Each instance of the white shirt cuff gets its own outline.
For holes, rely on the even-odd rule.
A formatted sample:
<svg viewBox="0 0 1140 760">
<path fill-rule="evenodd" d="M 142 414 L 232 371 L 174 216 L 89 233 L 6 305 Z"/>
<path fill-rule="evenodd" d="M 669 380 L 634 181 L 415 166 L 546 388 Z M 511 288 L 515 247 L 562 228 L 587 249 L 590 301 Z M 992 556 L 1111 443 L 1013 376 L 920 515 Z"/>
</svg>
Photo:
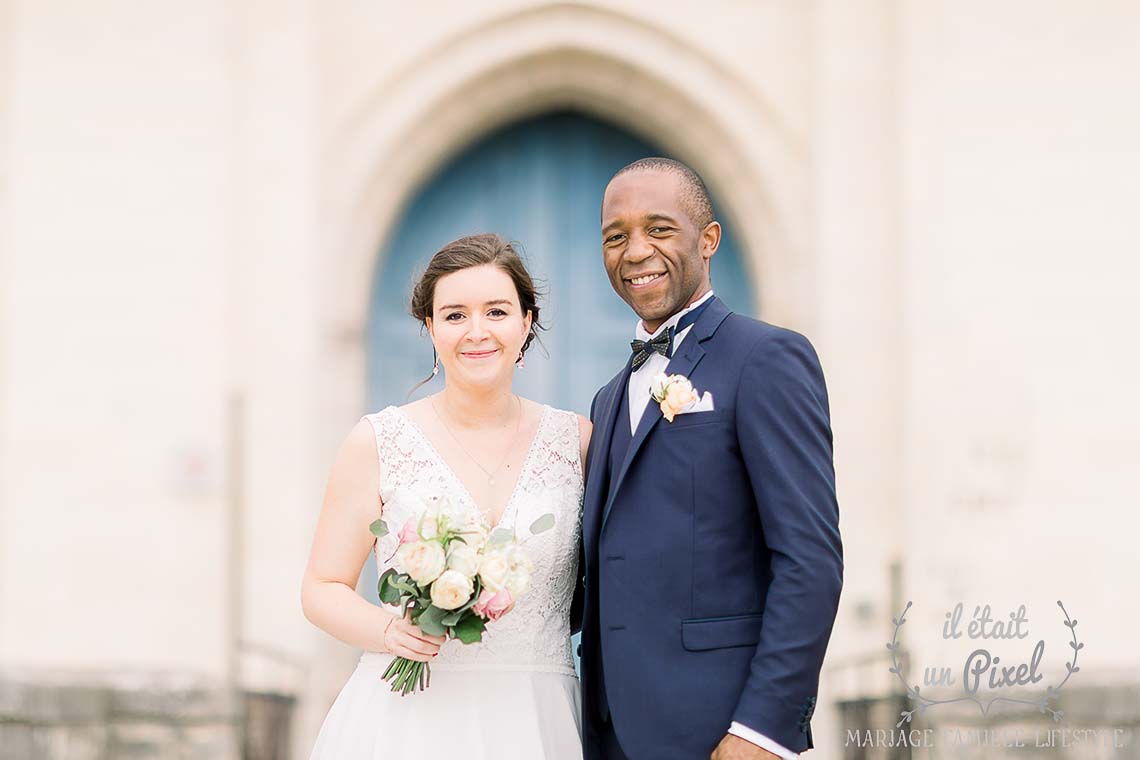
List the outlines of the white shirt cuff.
<svg viewBox="0 0 1140 760">
<path fill-rule="evenodd" d="M 793 760 L 799 757 L 798 753 L 789 750 L 766 736 L 755 731 L 739 723 L 734 721 L 729 728 L 728 732 L 786 760 Z"/>
</svg>

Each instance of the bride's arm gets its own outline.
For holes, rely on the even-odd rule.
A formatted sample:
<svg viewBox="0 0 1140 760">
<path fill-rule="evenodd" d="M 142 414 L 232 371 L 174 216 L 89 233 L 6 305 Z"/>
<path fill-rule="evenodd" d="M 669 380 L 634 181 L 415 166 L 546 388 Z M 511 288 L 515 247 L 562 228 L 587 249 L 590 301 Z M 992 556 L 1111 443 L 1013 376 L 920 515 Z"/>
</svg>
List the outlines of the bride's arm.
<svg viewBox="0 0 1140 760">
<path fill-rule="evenodd" d="M 438 651 L 443 638 L 426 636 L 417 627 L 362 598 L 354 589 L 361 570 L 371 551 L 374 539 L 368 527 L 380 514 L 378 469 L 375 435 L 370 422 L 362 419 L 343 443 L 332 468 L 301 589 L 302 608 L 308 620 L 343 642 L 368 651 L 386 651 L 423 661 Z"/>
<path fill-rule="evenodd" d="M 394 616 L 363 598 L 354 590 L 361 571 L 371 551 L 374 539 L 367 526 L 380 515 L 378 474 L 375 435 L 369 422 L 362 419 L 351 431 L 338 452 L 330 474 L 301 590 L 302 609 L 309 621 L 345 643 L 369 651 L 383 651 L 383 632 Z"/>
<path fill-rule="evenodd" d="M 585 472 L 585 468 L 590 439 L 593 431 L 593 426 L 590 420 L 578 414 L 579 432 L 580 454 L 583 472 Z"/>
</svg>

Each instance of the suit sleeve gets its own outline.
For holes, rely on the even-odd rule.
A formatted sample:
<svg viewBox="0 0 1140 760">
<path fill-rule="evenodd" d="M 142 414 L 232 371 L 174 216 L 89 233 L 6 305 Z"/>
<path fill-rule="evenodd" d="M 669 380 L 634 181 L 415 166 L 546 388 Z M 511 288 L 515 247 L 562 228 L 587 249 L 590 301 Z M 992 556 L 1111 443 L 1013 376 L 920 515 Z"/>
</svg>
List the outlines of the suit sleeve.
<svg viewBox="0 0 1140 760">
<path fill-rule="evenodd" d="M 577 574 L 574 585 L 574 592 L 571 605 L 570 616 L 571 634 L 581 633 L 585 596 L 584 575 L 586 566 L 583 540 L 578 541 L 578 557 Z M 595 395 L 591 403 L 589 419 L 595 425 L 595 414 L 597 401 L 602 391 L 600 389 Z M 583 471 L 586 477 L 590 477 L 586 466 L 590 458 L 589 454 L 594 444 L 594 439 L 592 436 L 587 455 L 586 462 L 583 463 Z"/>
<path fill-rule="evenodd" d="M 749 675 L 732 720 L 796 752 L 811 747 L 808 723 L 814 708 L 820 671 L 837 611 L 843 576 L 842 548 L 839 530 L 828 403 L 824 380 L 816 353 L 805 337 L 787 330 L 765 336 L 753 347 L 743 372 L 735 406 L 739 443 L 758 509 L 763 539 L 770 553 L 771 580 L 764 609 L 760 638 L 751 662 Z"/>
</svg>

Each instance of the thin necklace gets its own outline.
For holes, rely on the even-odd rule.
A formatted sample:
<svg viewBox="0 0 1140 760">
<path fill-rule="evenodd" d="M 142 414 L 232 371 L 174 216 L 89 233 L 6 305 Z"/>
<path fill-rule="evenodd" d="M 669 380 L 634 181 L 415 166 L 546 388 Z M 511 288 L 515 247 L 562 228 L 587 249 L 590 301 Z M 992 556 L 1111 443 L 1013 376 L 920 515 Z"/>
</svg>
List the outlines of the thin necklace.
<svg viewBox="0 0 1140 760">
<path fill-rule="evenodd" d="M 518 437 L 522 416 L 521 400 L 517 394 L 513 394 L 518 402 L 519 411 L 512 443 L 508 448 L 506 453 L 499 463 L 493 470 L 489 470 L 480 463 L 464 446 L 436 407 L 435 402 L 435 396 L 430 397 L 429 401 L 434 413 L 463 453 L 481 470 L 486 474 L 490 487 L 495 485 L 494 474 L 498 472 L 510 456 Z"/>
</svg>

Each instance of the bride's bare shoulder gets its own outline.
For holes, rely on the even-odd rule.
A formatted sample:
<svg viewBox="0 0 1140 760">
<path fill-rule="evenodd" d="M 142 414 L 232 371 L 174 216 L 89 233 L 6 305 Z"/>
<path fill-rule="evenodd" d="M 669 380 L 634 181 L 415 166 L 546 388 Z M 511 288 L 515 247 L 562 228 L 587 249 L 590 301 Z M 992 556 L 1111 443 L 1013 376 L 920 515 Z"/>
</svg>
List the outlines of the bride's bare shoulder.
<svg viewBox="0 0 1140 760">
<path fill-rule="evenodd" d="M 337 454 L 334 468 L 350 467 L 374 462 L 376 455 L 376 430 L 373 421 L 368 418 L 373 415 L 367 415 L 359 420 L 347 434 Z"/>
</svg>

